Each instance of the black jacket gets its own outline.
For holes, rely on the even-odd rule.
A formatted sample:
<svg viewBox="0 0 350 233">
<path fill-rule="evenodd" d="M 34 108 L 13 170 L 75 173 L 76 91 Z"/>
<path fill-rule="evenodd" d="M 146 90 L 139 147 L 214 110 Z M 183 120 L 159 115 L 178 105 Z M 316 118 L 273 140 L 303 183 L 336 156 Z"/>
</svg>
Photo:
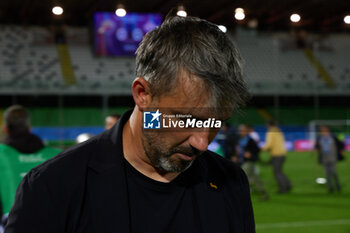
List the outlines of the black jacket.
<svg viewBox="0 0 350 233">
<path fill-rule="evenodd" d="M 131 232 L 128 201 L 122 146 L 122 130 L 123 126 L 130 116 L 130 111 L 122 116 L 121 120 L 111 129 L 99 135 L 60 154 L 54 158 L 35 168 L 25 176 L 18 189 L 14 206 L 11 211 L 5 233 L 119 233 L 127 233 Z M 255 232 L 254 221 L 248 183 L 244 172 L 237 166 L 216 154 L 208 151 L 196 159 L 192 166 L 201 166 L 200 181 L 193 188 L 197 194 L 196 198 L 203 232 L 221 232 L 251 233 Z M 209 183 L 214 184 L 216 188 L 212 187 Z"/>
<path fill-rule="evenodd" d="M 259 155 L 260 149 L 257 144 L 253 139 L 249 137 L 248 143 L 246 145 L 243 149 L 244 149 L 244 152 L 248 152 L 252 155 L 251 156 L 250 158 L 244 158 L 245 161 L 250 161 L 254 162 L 258 160 L 259 159 Z"/>
</svg>

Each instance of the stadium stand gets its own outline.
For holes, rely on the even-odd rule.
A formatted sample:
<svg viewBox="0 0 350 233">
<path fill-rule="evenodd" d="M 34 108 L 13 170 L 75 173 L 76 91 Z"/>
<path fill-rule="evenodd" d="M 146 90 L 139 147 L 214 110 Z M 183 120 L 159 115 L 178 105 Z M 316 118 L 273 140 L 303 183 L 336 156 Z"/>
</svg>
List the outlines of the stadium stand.
<svg viewBox="0 0 350 233">
<path fill-rule="evenodd" d="M 67 40 L 69 57 L 58 56 L 59 50 L 54 41 L 53 33 L 44 28 L 36 27 L 2 26 L 0 28 L 1 53 L 0 62 L 1 91 L 10 93 L 14 90 L 20 93 L 36 92 L 73 93 L 82 93 L 111 94 L 126 95 L 130 94 L 129 87 L 134 78 L 134 57 L 95 57 L 88 40 L 81 43 L 81 38 L 89 38 L 88 30 L 83 28 L 67 28 Z M 236 34 L 232 35 L 236 41 L 245 62 L 244 69 L 248 84 L 253 94 L 276 94 L 283 95 L 294 94 L 307 95 L 311 93 L 320 94 L 347 94 L 350 90 L 350 69 L 347 59 L 350 49 L 349 36 L 344 34 L 334 35 L 320 42 L 316 40 L 312 43 L 313 49 L 300 49 L 295 46 L 287 33 L 279 33 L 259 34 L 253 30 L 237 29 Z M 76 85 L 67 85 L 62 75 L 61 63 L 68 62 L 61 60 L 70 59 L 76 81 Z"/>
<path fill-rule="evenodd" d="M 328 39 L 329 43 L 332 47 L 328 50 L 318 50 L 315 54 L 319 61 L 324 65 L 336 84 L 339 89 L 343 89 L 347 90 L 350 86 L 350 64 L 348 60 L 349 58 L 349 49 L 350 51 L 349 37 L 344 35 L 331 35 Z"/>
<path fill-rule="evenodd" d="M 107 90 L 111 90 L 117 91 L 122 93 L 119 94 L 129 94 L 129 92 L 127 91 L 130 85 L 134 78 L 134 72 L 135 60 L 133 57 L 113 58 L 103 57 L 97 58 L 92 55 L 92 51 L 86 47 L 76 46 L 69 46 L 72 61 L 79 88 L 86 89 L 99 89 L 103 88 Z"/>
<path fill-rule="evenodd" d="M 0 50 L 1 54 L 0 59 L 0 66 L 1 86 L 10 92 L 15 89 L 19 89 L 24 92 L 29 91 L 27 90 L 43 89 L 51 87 L 57 88 L 63 85 L 60 75 L 60 69 L 56 51 L 54 46 L 48 44 L 36 45 L 35 42 L 37 36 L 44 38 L 45 34 L 49 34 L 42 28 L 26 28 L 15 26 L 0 26 L 0 37 L 1 43 Z"/>
<path fill-rule="evenodd" d="M 292 45 L 287 33 L 276 33 L 265 35 L 258 35 L 253 31 L 238 30 L 236 37 L 235 37 L 240 50 L 245 61 L 245 74 L 252 92 L 256 94 L 268 94 L 275 93 L 283 95 L 288 94 L 309 94 L 313 92 L 320 94 L 346 94 L 349 90 L 349 86 L 348 82 L 350 73 L 349 65 L 346 58 L 350 48 L 348 35 L 333 35 L 327 41 L 329 47 L 335 49 L 323 49 L 318 42 L 314 44 L 314 48 L 310 50 L 316 61 L 320 67 L 315 67 L 306 54 L 306 49 L 299 49 Z M 339 85 L 330 88 L 322 77 L 324 74 L 318 70 L 323 68 L 325 72 L 330 74 L 331 81 Z"/>
<path fill-rule="evenodd" d="M 10 93 L 14 90 L 20 93 L 37 92 L 58 92 L 69 93 L 98 91 L 105 93 L 109 91 L 120 94 L 129 94 L 129 88 L 131 83 L 134 78 L 134 57 L 116 58 L 98 58 L 94 57 L 92 52 L 87 44 L 82 46 L 74 44 L 68 46 L 72 64 L 77 80 L 76 87 L 68 87 L 65 83 L 62 77 L 62 72 L 56 46 L 53 41 L 53 37 L 50 32 L 42 28 L 29 28 L 0 26 L 0 51 L 2 56 L 0 56 L 0 86 L 3 93 Z"/>
</svg>

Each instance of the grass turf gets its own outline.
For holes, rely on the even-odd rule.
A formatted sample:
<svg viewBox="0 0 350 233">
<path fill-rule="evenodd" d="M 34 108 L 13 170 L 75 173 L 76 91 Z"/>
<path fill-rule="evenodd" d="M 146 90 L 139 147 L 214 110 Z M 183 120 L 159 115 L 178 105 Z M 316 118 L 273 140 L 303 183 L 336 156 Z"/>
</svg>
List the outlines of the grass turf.
<svg viewBox="0 0 350 233">
<path fill-rule="evenodd" d="M 326 184 L 322 185 L 315 182 L 316 177 L 325 177 L 323 169 L 317 162 L 317 156 L 312 152 L 289 152 L 283 169 L 290 179 L 293 185 L 292 191 L 287 194 L 277 194 L 277 185 L 273 175 L 272 166 L 264 164 L 259 164 L 260 175 L 270 196 L 270 200 L 263 202 L 259 200 L 259 194 L 252 193 L 252 198 L 255 215 L 256 229 L 257 233 L 330 233 L 350 233 L 350 154 L 348 151 L 345 160 L 338 163 L 337 169 L 342 188 L 341 193 L 329 193 Z M 263 161 L 267 161 L 269 157 L 267 153 L 262 153 L 261 157 Z"/>
</svg>

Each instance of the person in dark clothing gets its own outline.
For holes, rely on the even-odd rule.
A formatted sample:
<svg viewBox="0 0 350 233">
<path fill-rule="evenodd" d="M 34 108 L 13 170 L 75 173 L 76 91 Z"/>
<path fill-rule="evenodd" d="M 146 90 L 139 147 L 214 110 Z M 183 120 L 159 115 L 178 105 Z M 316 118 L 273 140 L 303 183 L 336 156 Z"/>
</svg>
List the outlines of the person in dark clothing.
<svg viewBox="0 0 350 233">
<path fill-rule="evenodd" d="M 218 141 L 220 145 L 223 149 L 225 159 L 232 160 L 236 153 L 237 141 L 237 136 L 236 134 L 229 123 L 227 122 L 225 122 L 221 130 L 218 135 Z"/>
<path fill-rule="evenodd" d="M 344 159 L 344 145 L 338 138 L 331 134 L 329 127 L 325 125 L 320 127 L 320 135 L 317 139 L 315 147 L 319 154 L 319 163 L 323 165 L 325 171 L 328 187 L 329 192 L 333 193 L 336 187 L 336 191 L 341 191 L 341 187 L 336 169 L 336 164 L 338 160 Z"/>
<path fill-rule="evenodd" d="M 10 213 L 5 233 L 55 233 L 138 232 L 169 233 L 187 232 L 254 233 L 255 228 L 248 181 L 245 174 L 238 166 L 216 154 L 207 150 L 208 145 L 214 138 L 221 127 L 222 121 L 230 117 L 233 109 L 243 104 L 248 96 L 247 88 L 242 76 L 239 56 L 232 42 L 213 24 L 197 18 L 176 16 L 166 19 L 162 25 L 146 35 L 137 50 L 136 63 L 136 77 L 131 88 L 135 104 L 134 109 L 123 114 L 118 122 L 109 130 L 82 143 L 71 148 L 31 171 L 23 180 L 18 190 L 15 203 Z M 195 127 L 181 128 L 183 122 L 178 116 L 191 115 L 191 122 L 197 122 Z M 179 122 L 179 127 L 165 128 L 162 119 L 176 114 L 172 122 Z M 217 126 L 204 126 L 198 122 L 207 122 L 217 118 Z"/>
<path fill-rule="evenodd" d="M 7 109 L 4 113 L 4 124 L 2 128 L 6 135 L 5 139 L 2 143 L 12 147 L 18 151 L 22 153 L 33 153 L 41 149 L 45 146 L 42 141 L 39 137 L 35 135 L 30 132 L 30 116 L 27 110 L 23 107 L 19 105 L 13 105 Z"/>
<path fill-rule="evenodd" d="M 237 160 L 244 170 L 248 177 L 249 182 L 260 194 L 260 200 L 268 200 L 268 195 L 264 187 L 264 185 L 258 174 L 258 169 L 256 163 L 259 159 L 259 155 L 260 149 L 257 144 L 255 140 L 253 140 L 249 134 L 250 133 L 248 125 L 243 124 L 239 126 L 239 132 L 240 138 L 238 142 L 238 147 Z"/>
</svg>

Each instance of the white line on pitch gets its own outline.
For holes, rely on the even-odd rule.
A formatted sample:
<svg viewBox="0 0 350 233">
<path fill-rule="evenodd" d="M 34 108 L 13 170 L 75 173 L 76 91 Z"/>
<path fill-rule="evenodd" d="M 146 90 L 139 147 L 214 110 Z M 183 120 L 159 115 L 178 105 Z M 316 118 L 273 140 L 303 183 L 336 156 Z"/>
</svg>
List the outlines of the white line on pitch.
<svg viewBox="0 0 350 233">
<path fill-rule="evenodd" d="M 318 226 L 335 225 L 345 225 L 349 224 L 350 227 L 350 219 L 340 219 L 338 220 L 322 220 L 314 221 L 294 222 L 290 222 L 272 223 L 260 224 L 256 224 L 256 228 L 259 229 L 279 228 L 296 227 Z"/>
</svg>

